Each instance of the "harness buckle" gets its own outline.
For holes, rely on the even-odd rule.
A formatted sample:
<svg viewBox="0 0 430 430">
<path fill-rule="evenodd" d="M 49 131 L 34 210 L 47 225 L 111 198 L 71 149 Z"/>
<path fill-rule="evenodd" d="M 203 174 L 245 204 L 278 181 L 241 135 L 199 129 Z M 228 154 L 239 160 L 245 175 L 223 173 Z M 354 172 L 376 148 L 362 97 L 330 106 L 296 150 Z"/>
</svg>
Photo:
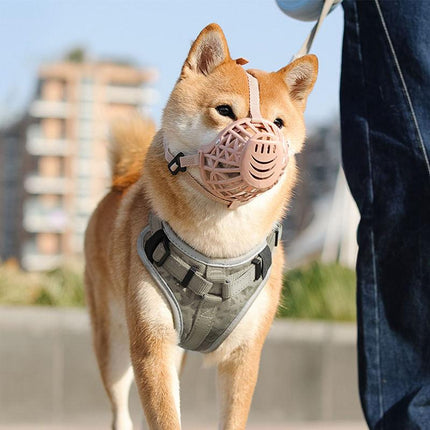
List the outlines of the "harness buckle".
<svg viewBox="0 0 430 430">
<path fill-rule="evenodd" d="M 160 229 L 153 234 L 147 241 L 145 245 L 145 252 L 150 262 L 158 266 L 162 266 L 170 255 L 169 241 L 163 229 Z M 154 253 L 157 248 L 160 244 L 162 243 L 164 250 L 164 255 L 160 259 L 156 260 L 154 258 Z"/>
<path fill-rule="evenodd" d="M 181 166 L 180 158 L 184 156 L 184 152 L 179 152 L 168 164 L 168 168 L 170 172 L 173 175 L 177 175 L 179 171 L 180 172 L 185 172 L 187 168 Z"/>
<path fill-rule="evenodd" d="M 183 279 L 180 283 L 182 287 L 187 287 L 191 280 L 195 274 L 197 270 L 197 268 L 193 266 L 191 266 Z"/>
<path fill-rule="evenodd" d="M 275 231 L 275 234 L 274 247 L 277 247 L 279 243 L 280 230 L 278 226 Z"/>
<path fill-rule="evenodd" d="M 255 276 L 254 281 L 258 280 L 262 275 L 263 271 L 263 262 L 261 257 L 260 256 L 256 256 L 251 262 L 255 267 Z"/>
<path fill-rule="evenodd" d="M 265 278 L 272 264 L 272 257 L 270 248 L 267 246 L 250 262 L 255 265 L 255 281 L 259 279 L 260 277 Z"/>
</svg>

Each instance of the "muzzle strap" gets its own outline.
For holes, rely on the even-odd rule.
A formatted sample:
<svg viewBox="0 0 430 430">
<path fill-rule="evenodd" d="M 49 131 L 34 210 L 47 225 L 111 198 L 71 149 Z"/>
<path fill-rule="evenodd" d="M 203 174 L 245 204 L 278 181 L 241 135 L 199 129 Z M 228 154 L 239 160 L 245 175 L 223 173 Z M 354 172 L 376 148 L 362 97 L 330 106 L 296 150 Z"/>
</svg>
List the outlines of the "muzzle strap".
<svg viewBox="0 0 430 430">
<path fill-rule="evenodd" d="M 178 172 L 185 171 L 187 167 L 199 165 L 199 161 L 200 157 L 199 154 L 185 155 L 181 152 L 180 152 L 175 156 L 171 153 L 167 144 L 166 141 L 163 142 L 164 148 L 165 158 L 168 163 L 168 168 L 170 172 L 175 176 Z"/>
<path fill-rule="evenodd" d="M 247 73 L 249 92 L 250 115 L 253 120 L 259 120 L 262 118 L 260 110 L 259 86 L 258 81 L 255 77 L 248 73 Z"/>
</svg>

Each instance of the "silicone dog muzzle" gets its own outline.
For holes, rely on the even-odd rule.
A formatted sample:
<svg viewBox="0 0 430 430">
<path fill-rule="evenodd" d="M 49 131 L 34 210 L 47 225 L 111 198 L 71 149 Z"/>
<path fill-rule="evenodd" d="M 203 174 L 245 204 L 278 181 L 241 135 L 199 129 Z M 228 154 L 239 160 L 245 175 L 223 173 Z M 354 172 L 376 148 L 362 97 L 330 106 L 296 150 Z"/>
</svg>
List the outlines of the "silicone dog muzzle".
<svg viewBox="0 0 430 430">
<path fill-rule="evenodd" d="M 174 158 L 166 145 L 165 150 L 166 159 L 169 163 L 169 169 L 174 175 L 190 166 L 200 166 L 201 184 L 193 176 L 189 175 L 208 196 L 227 205 L 232 209 L 247 202 L 262 193 L 272 188 L 279 180 L 284 172 L 288 162 L 288 150 L 283 135 L 278 127 L 272 122 L 261 118 L 259 107 L 258 80 L 247 73 L 250 93 L 250 118 L 239 119 L 222 130 L 212 142 L 201 147 L 196 155 L 184 155 L 180 153 Z"/>
<path fill-rule="evenodd" d="M 246 118 L 236 121 L 221 132 L 214 143 L 203 147 L 199 150 L 200 158 L 200 170 L 203 186 L 213 195 L 229 203 L 237 202 L 244 203 L 273 187 L 278 182 L 284 171 L 287 163 L 287 153 L 282 134 L 275 124 L 262 119 L 258 120 Z"/>
</svg>

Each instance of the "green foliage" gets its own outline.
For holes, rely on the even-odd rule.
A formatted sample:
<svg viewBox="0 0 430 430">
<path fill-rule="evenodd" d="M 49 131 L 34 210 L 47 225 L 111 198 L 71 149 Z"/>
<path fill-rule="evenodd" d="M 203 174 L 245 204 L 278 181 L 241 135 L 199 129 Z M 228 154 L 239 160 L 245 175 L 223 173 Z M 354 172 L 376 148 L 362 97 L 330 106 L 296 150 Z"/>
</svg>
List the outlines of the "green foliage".
<svg viewBox="0 0 430 430">
<path fill-rule="evenodd" d="M 81 63 L 85 61 L 86 57 L 86 53 L 84 48 L 80 47 L 78 47 L 71 49 L 65 56 L 65 60 L 71 62 L 77 63 Z"/>
<path fill-rule="evenodd" d="M 325 264 L 314 262 L 308 266 L 291 270 L 284 275 L 283 295 L 278 317 L 348 321 L 355 321 L 355 275 L 353 271 L 336 264 Z M 14 264 L 2 264 L 0 268 L 0 304 L 17 305 L 72 306 L 83 306 L 85 301 L 81 266 L 66 266 L 51 271 L 38 273 L 30 273 L 22 271 Z"/>
<path fill-rule="evenodd" d="M 314 262 L 307 266 L 291 270 L 284 275 L 283 290 L 281 305 L 278 311 L 278 317 L 283 317 L 345 321 L 355 321 L 356 316 L 355 303 L 355 272 L 338 264 L 323 264 L 319 262 Z"/>
<path fill-rule="evenodd" d="M 21 270 L 14 264 L 5 264 L 0 267 L 0 304 L 15 305 L 36 305 L 59 306 L 84 306 L 84 292 L 82 276 L 82 268 L 70 266 L 59 268 L 51 271 L 38 273 L 28 273 Z"/>
</svg>

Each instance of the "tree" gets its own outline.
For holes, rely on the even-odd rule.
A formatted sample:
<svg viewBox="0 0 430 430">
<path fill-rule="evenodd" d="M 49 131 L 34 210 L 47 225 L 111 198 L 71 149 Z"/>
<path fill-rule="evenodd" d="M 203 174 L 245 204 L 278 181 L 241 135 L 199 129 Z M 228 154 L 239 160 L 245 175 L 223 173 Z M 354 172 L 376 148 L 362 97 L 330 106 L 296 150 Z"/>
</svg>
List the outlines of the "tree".
<svg viewBox="0 0 430 430">
<path fill-rule="evenodd" d="M 65 56 L 65 60 L 72 62 L 78 63 L 82 63 L 86 58 L 86 53 L 84 48 L 80 47 L 76 47 L 68 52 Z"/>
</svg>

